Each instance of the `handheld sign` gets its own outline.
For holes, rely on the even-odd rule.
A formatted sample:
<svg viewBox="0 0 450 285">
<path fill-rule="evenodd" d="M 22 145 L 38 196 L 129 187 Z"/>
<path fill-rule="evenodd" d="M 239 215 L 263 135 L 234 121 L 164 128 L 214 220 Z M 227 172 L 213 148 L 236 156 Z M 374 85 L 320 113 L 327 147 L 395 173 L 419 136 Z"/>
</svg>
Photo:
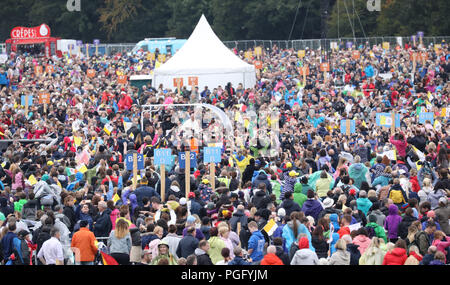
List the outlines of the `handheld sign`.
<svg viewBox="0 0 450 285">
<path fill-rule="evenodd" d="M 178 155 L 179 165 L 180 169 L 184 169 L 190 166 L 190 168 L 195 168 L 197 165 L 197 160 L 196 153 L 194 152 L 180 152 Z M 190 159 L 188 160 L 186 160 L 186 155 L 188 155 L 189 153 Z M 188 164 L 189 162 L 189 166 Z"/>
<path fill-rule="evenodd" d="M 50 75 L 54 72 L 54 68 L 53 65 L 46 65 L 45 72 Z"/>
<path fill-rule="evenodd" d="M 352 58 L 356 60 L 360 58 L 360 52 L 358 50 L 354 50 L 352 53 Z"/>
<path fill-rule="evenodd" d="M 39 94 L 39 104 L 50 104 L 50 94 L 45 92 L 43 92 Z"/>
<path fill-rule="evenodd" d="M 160 166 L 161 178 L 161 199 L 163 203 L 165 200 L 165 189 L 166 185 L 165 180 L 165 165 L 171 163 L 171 149 L 155 149 L 154 152 L 154 165 L 156 165 Z"/>
<path fill-rule="evenodd" d="M 34 67 L 34 71 L 36 76 L 38 76 L 42 74 L 43 72 L 43 67 L 38 65 Z"/>
<path fill-rule="evenodd" d="M 421 124 L 425 124 L 427 120 L 431 122 L 432 126 L 434 123 L 434 113 L 430 112 L 426 113 L 427 112 L 421 112 L 419 115 L 419 123 Z"/>
<path fill-rule="evenodd" d="M 383 41 L 382 46 L 384 50 L 389 50 L 390 48 L 390 43 L 388 42 L 384 42 Z"/>
<path fill-rule="evenodd" d="M 128 170 L 132 170 L 133 172 L 133 189 L 136 189 L 137 183 L 137 176 L 138 170 L 141 170 L 145 168 L 144 165 L 144 157 L 143 155 L 136 152 L 134 152 L 130 154 L 127 154 L 125 158 L 126 162 L 126 169 Z"/>
<path fill-rule="evenodd" d="M 400 114 L 395 114 L 394 117 L 392 113 L 377 113 L 376 116 L 376 125 L 379 126 L 384 127 L 391 128 L 391 133 L 396 130 L 394 129 L 400 127 Z"/>
<path fill-rule="evenodd" d="M 262 69 L 263 65 L 262 61 L 258 60 L 254 62 L 254 64 L 255 68 L 259 70 Z"/>
<path fill-rule="evenodd" d="M 158 61 L 162 63 L 164 63 L 166 60 L 166 55 L 164 54 L 159 54 L 158 57 Z"/>
<path fill-rule="evenodd" d="M 98 39 L 94 39 L 93 42 L 94 46 L 95 44 L 96 49 L 96 53 L 95 53 L 97 57 L 98 55 L 98 45 L 100 44 L 100 40 Z"/>
<path fill-rule="evenodd" d="M 33 96 L 29 95 L 22 95 L 21 98 L 21 105 L 25 107 L 25 115 L 27 118 L 28 114 L 28 108 L 33 105 Z"/>
<path fill-rule="evenodd" d="M 181 88 L 184 86 L 183 82 L 183 78 L 174 78 L 173 80 L 173 84 L 175 88 L 176 86 L 178 90 L 178 94 L 182 93 L 181 92 Z"/>
<path fill-rule="evenodd" d="M 255 55 L 259 57 L 262 55 L 262 48 L 260 47 L 255 47 L 254 52 L 255 50 Z"/>
<path fill-rule="evenodd" d="M 320 65 L 320 69 L 323 73 L 324 77 L 324 82 L 327 78 L 327 72 L 331 71 L 330 70 L 330 66 L 328 62 L 325 62 Z"/>
<path fill-rule="evenodd" d="M 86 72 L 88 77 L 90 78 L 94 78 L 96 75 L 96 71 L 93 69 L 88 69 Z"/>
<path fill-rule="evenodd" d="M 125 159 L 126 167 L 127 171 L 132 171 L 134 162 L 138 163 L 136 164 L 137 170 L 141 170 L 145 168 L 144 165 L 144 157 L 142 154 L 136 153 L 126 154 Z M 135 159 L 134 154 L 136 154 L 136 158 Z"/>
<path fill-rule="evenodd" d="M 117 80 L 118 84 L 121 84 L 126 85 L 128 81 L 128 79 L 127 75 L 119 75 Z"/>
<path fill-rule="evenodd" d="M 204 150 L 203 159 L 204 157 L 204 163 L 220 163 L 221 161 L 221 157 L 222 149 L 219 147 L 205 147 Z"/>
<path fill-rule="evenodd" d="M 353 45 L 353 43 L 351 42 L 347 42 L 346 45 L 347 49 L 352 49 Z"/>
<path fill-rule="evenodd" d="M 304 58 L 306 54 L 306 51 L 304 50 L 299 50 L 298 53 L 298 57 L 300 58 Z"/>
<path fill-rule="evenodd" d="M 418 38 L 419 36 L 420 45 L 424 44 L 423 43 L 423 39 L 424 33 L 423 31 L 418 31 L 417 34 Z"/>
<path fill-rule="evenodd" d="M 352 134 L 356 132 L 356 129 L 355 120 L 341 120 L 340 127 L 341 134 L 346 134 L 347 136 L 351 136 L 349 135 Z"/>
<path fill-rule="evenodd" d="M 198 77 L 188 77 L 188 85 L 191 86 L 192 91 L 197 85 L 198 87 Z"/>
<path fill-rule="evenodd" d="M 204 150 L 204 163 L 210 163 L 210 178 L 212 190 L 215 191 L 215 163 L 220 163 L 221 161 L 221 155 L 222 149 L 219 147 L 205 147 Z"/>
</svg>

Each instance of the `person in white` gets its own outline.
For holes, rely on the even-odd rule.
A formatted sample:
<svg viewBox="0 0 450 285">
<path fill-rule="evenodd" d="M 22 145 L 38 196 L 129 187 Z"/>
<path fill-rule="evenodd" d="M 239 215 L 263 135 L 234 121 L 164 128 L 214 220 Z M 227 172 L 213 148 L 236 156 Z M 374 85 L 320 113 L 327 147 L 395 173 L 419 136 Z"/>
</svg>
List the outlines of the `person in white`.
<svg viewBox="0 0 450 285">
<path fill-rule="evenodd" d="M 61 235 L 58 229 L 54 227 L 50 232 L 51 238 L 44 242 L 37 256 L 41 262 L 45 265 L 64 265 L 64 258 L 63 249 L 62 245 L 60 241 L 60 237 Z"/>
</svg>

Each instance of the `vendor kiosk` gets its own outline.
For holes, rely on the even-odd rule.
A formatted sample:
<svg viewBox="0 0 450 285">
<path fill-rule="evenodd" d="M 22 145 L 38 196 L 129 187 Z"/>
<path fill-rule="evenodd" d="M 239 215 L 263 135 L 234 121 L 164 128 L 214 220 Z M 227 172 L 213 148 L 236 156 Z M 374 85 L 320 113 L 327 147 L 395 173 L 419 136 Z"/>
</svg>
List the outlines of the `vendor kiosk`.
<svg viewBox="0 0 450 285">
<path fill-rule="evenodd" d="M 50 57 L 55 55 L 62 58 L 62 52 L 57 49 L 57 41 L 61 38 L 51 37 L 51 31 L 48 25 L 42 24 L 41 26 L 29 28 L 27 27 L 18 27 L 14 28 L 11 32 L 11 38 L 6 40 L 6 51 L 8 54 L 12 52 L 16 53 L 21 54 L 27 53 L 35 56 Z"/>
</svg>

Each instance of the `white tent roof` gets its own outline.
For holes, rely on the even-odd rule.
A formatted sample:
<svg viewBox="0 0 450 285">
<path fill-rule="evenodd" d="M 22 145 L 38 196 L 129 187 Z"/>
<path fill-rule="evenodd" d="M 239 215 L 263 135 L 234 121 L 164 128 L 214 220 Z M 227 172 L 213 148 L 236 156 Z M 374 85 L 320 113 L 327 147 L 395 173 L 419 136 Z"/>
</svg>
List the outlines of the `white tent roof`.
<svg viewBox="0 0 450 285">
<path fill-rule="evenodd" d="M 201 75 L 214 74 L 241 73 L 246 73 L 247 78 L 251 74 L 255 75 L 255 67 L 243 61 L 224 45 L 220 39 L 216 35 L 210 26 L 205 16 L 203 14 L 200 20 L 192 34 L 188 40 L 180 50 L 162 66 L 155 70 L 155 81 L 158 81 L 158 76 L 164 77 L 171 76 L 199 76 L 201 81 Z"/>
</svg>

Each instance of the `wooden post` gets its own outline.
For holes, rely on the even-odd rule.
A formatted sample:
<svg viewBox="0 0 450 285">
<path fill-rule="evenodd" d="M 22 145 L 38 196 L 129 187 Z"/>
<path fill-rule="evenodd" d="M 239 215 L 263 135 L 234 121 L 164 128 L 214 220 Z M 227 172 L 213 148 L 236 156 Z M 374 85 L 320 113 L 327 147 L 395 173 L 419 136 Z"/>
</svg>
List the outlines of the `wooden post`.
<svg viewBox="0 0 450 285">
<path fill-rule="evenodd" d="M 238 237 L 240 237 L 241 225 L 241 224 L 239 221 L 237 224 L 237 233 Z M 241 245 L 240 238 L 239 239 L 239 247 Z"/>
<path fill-rule="evenodd" d="M 351 120 L 348 120 L 347 118 L 346 123 L 346 135 L 349 136 L 351 135 Z"/>
<path fill-rule="evenodd" d="M 396 115 L 394 110 L 391 115 L 392 122 L 391 127 L 391 135 L 394 135 L 395 133 L 395 121 Z"/>
<path fill-rule="evenodd" d="M 161 173 L 161 200 L 163 204 L 165 201 L 165 165 L 163 164 L 162 163 L 160 167 Z"/>
<path fill-rule="evenodd" d="M 301 68 L 303 68 L 303 85 L 306 86 L 306 78 L 307 66 L 305 65 Z"/>
<path fill-rule="evenodd" d="M 215 192 L 215 163 L 213 162 L 211 163 L 210 164 L 210 176 L 212 191 Z"/>
<path fill-rule="evenodd" d="M 29 95 L 25 95 L 25 116 L 26 120 L 28 116 L 29 102 Z"/>
<path fill-rule="evenodd" d="M 89 58 L 89 44 L 86 44 L 86 57 Z"/>
<path fill-rule="evenodd" d="M 178 95 L 181 95 L 181 91 L 180 82 L 178 79 L 177 85 Z"/>
<path fill-rule="evenodd" d="M 187 198 L 190 191 L 190 151 L 186 151 L 185 154 L 185 187 L 186 195 L 185 197 Z"/>
<path fill-rule="evenodd" d="M 413 68 L 412 73 L 413 71 L 413 78 L 416 70 L 416 53 L 413 53 Z"/>
<path fill-rule="evenodd" d="M 135 190 L 137 185 L 137 175 L 138 171 L 137 166 L 137 153 L 135 153 L 137 152 L 133 153 L 133 182 L 132 180 L 133 184 L 132 189 Z"/>
</svg>

